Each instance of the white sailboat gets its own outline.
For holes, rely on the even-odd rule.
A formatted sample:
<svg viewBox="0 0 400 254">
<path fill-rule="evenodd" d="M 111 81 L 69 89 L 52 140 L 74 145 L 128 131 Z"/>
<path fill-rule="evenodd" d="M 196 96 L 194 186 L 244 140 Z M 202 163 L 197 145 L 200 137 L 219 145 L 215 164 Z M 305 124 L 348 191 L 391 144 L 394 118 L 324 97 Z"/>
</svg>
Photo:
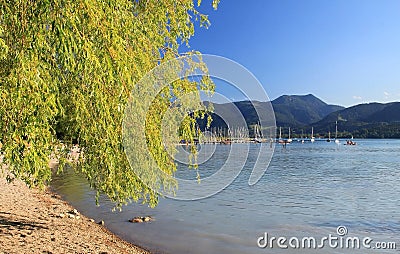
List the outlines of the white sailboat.
<svg viewBox="0 0 400 254">
<path fill-rule="evenodd" d="M 291 134 L 291 129 L 289 126 L 289 135 L 287 141 L 289 143 L 293 142 L 292 141 L 291 136 L 290 138 Z"/>
<path fill-rule="evenodd" d="M 338 124 L 336 120 L 336 128 L 335 139 L 335 143 L 338 144 L 340 143 L 340 141 L 337 137 L 338 131 Z"/>
<path fill-rule="evenodd" d="M 285 144 L 285 142 L 282 138 L 282 127 L 280 127 L 279 130 L 279 136 L 278 143 L 281 144 Z"/>
<path fill-rule="evenodd" d="M 312 126 L 311 140 L 310 140 L 312 143 L 315 142 L 314 131 L 313 127 Z"/>
<path fill-rule="evenodd" d="M 254 133 L 255 131 L 255 137 L 254 141 L 257 143 L 262 143 L 262 139 L 261 126 L 258 124 L 256 124 L 254 128 L 255 128 Z"/>
</svg>

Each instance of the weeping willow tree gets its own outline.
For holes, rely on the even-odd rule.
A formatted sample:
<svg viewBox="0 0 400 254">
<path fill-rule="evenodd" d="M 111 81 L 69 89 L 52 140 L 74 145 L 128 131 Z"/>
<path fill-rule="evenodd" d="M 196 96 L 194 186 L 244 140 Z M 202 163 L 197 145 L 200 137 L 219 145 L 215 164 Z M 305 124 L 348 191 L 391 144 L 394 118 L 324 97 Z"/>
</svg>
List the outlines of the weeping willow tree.
<svg viewBox="0 0 400 254">
<path fill-rule="evenodd" d="M 99 194 L 104 193 L 118 205 L 131 201 L 141 201 L 153 206 L 157 204 L 158 192 L 146 184 L 130 168 L 122 143 L 122 125 L 127 101 L 132 100 L 131 93 L 137 89 L 145 91 L 151 83 L 138 83 L 144 75 L 157 66 L 177 57 L 180 45 L 187 44 L 193 35 L 196 22 L 205 27 L 209 25 L 208 17 L 198 12 L 201 1 L 183 0 L 149 0 L 145 1 L 113 0 L 0 0 L 0 140 L 4 157 L 3 161 L 8 167 L 8 179 L 20 178 L 30 186 L 42 187 L 51 181 L 52 172 L 48 162 L 53 155 L 60 159 L 60 171 L 66 163 L 68 149 L 61 148 L 76 143 L 83 149 L 84 154 L 74 166 L 75 170 L 85 176 L 90 184 Z M 173 103 L 188 93 L 197 93 L 201 90 L 213 90 L 213 84 L 207 77 L 195 82 L 189 79 L 180 79 L 164 87 L 153 100 L 146 114 L 146 139 L 149 152 L 156 160 L 159 168 L 170 176 L 177 169 L 174 161 L 168 154 L 160 136 L 163 113 L 178 105 L 182 106 L 185 102 Z M 193 139 L 195 132 L 194 123 L 199 114 L 192 114 L 183 120 L 180 127 L 185 139 Z M 142 172 L 151 172 L 152 165 L 141 164 Z M 136 96 L 131 102 L 140 104 L 140 97 Z M 214 0 L 211 4 L 216 8 L 219 1 Z M 159 182 L 160 189 L 167 183 Z"/>
</svg>

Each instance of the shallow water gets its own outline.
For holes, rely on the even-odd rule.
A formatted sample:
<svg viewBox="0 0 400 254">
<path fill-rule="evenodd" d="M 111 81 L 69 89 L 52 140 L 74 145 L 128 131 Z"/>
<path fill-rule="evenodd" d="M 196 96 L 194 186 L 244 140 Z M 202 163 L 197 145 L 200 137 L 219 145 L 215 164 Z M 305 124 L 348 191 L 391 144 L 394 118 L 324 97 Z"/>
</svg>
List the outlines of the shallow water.
<svg viewBox="0 0 400 254">
<path fill-rule="evenodd" d="M 257 155 L 258 144 L 250 144 L 250 155 L 244 168 L 234 182 L 217 195 L 197 201 L 180 201 L 169 199 L 161 199 L 159 204 L 154 210 L 143 205 L 133 204 L 123 208 L 123 212 L 111 212 L 112 205 L 104 198 L 100 199 L 101 206 L 96 208 L 93 193 L 80 177 L 68 172 L 54 179 L 53 188 L 84 214 L 97 220 L 104 220 L 108 228 L 125 239 L 155 252 L 164 253 L 312 253 L 389 253 L 398 253 L 398 250 L 346 249 L 325 246 L 323 250 L 297 249 L 292 248 L 284 249 L 268 246 L 264 249 L 257 247 L 257 239 L 267 232 L 269 236 L 299 237 L 313 237 L 318 240 L 331 234 L 337 236 L 336 227 L 345 225 L 349 231 L 344 237 L 371 237 L 374 243 L 378 241 L 396 242 L 399 250 L 400 218 L 400 184 L 400 140 L 358 140 L 358 146 L 347 146 L 321 141 L 303 144 L 295 142 L 285 149 L 277 146 L 268 170 L 258 183 L 252 187 L 248 185 L 249 176 Z M 225 161 L 228 147 L 219 145 L 210 160 L 198 168 L 202 176 L 209 176 Z M 140 224 L 132 224 L 126 221 L 136 215 L 152 215 L 156 221 Z M 178 176 L 191 179 L 196 175 L 194 171 L 185 170 L 178 172 Z"/>
</svg>

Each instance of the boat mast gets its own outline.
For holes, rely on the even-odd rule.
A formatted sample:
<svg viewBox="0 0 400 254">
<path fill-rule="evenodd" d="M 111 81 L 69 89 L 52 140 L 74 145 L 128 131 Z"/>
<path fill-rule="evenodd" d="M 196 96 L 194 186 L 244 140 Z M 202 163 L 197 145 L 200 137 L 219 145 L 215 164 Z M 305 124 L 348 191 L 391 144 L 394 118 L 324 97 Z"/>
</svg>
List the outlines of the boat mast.
<svg viewBox="0 0 400 254">
<path fill-rule="evenodd" d="M 336 128 L 335 139 L 335 143 L 338 144 L 340 143 L 339 139 L 337 139 L 338 129 L 338 123 L 336 120 Z"/>
<path fill-rule="evenodd" d="M 337 139 L 337 135 L 338 131 L 337 120 L 336 123 L 336 128 L 335 139 Z"/>
<path fill-rule="evenodd" d="M 290 143 L 292 142 L 292 139 L 290 138 L 291 134 L 291 129 L 289 126 L 289 136 L 287 142 Z"/>
<path fill-rule="evenodd" d="M 311 140 L 310 138 L 311 142 L 314 142 L 315 141 L 314 134 L 314 130 L 312 126 Z"/>
</svg>

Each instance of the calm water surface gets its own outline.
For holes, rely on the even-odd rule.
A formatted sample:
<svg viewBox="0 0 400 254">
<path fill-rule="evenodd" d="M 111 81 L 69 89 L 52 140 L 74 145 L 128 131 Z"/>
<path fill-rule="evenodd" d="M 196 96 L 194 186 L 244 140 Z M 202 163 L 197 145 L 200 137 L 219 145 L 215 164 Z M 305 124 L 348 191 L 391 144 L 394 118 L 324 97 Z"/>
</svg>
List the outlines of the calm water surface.
<svg viewBox="0 0 400 254">
<path fill-rule="evenodd" d="M 126 240 L 144 247 L 156 253 L 320 253 L 400 253 L 400 197 L 400 140 L 358 140 L 358 146 L 347 146 L 320 141 L 302 144 L 295 142 L 284 149 L 277 146 L 268 170 L 258 183 L 252 187 L 247 184 L 251 170 L 257 155 L 258 145 L 253 143 L 250 147 L 250 155 L 245 167 L 236 180 L 224 190 L 215 196 L 197 201 L 179 201 L 168 199 L 161 199 L 159 204 L 154 210 L 143 205 L 133 204 L 123 208 L 123 212 L 111 212 L 112 205 L 104 197 L 100 201 L 100 207 L 95 206 L 94 194 L 80 177 L 68 172 L 54 179 L 53 184 L 55 190 L 80 211 L 89 217 L 106 222 L 106 227 Z M 331 234 L 337 237 L 336 228 L 341 225 L 346 226 L 350 237 L 370 237 L 375 241 L 387 241 L 396 242 L 397 250 L 337 249 L 326 247 L 322 250 L 298 249 L 261 248 L 257 247 L 257 239 L 267 231 L 269 236 L 304 237 L 313 237 L 318 240 Z M 218 145 L 213 157 L 199 169 L 203 176 L 210 175 L 224 163 L 229 146 Z M 156 220 L 150 223 L 132 224 L 127 220 L 138 215 L 152 215 Z M 185 170 L 177 172 L 183 177 L 191 178 L 195 175 L 193 171 Z"/>
</svg>

